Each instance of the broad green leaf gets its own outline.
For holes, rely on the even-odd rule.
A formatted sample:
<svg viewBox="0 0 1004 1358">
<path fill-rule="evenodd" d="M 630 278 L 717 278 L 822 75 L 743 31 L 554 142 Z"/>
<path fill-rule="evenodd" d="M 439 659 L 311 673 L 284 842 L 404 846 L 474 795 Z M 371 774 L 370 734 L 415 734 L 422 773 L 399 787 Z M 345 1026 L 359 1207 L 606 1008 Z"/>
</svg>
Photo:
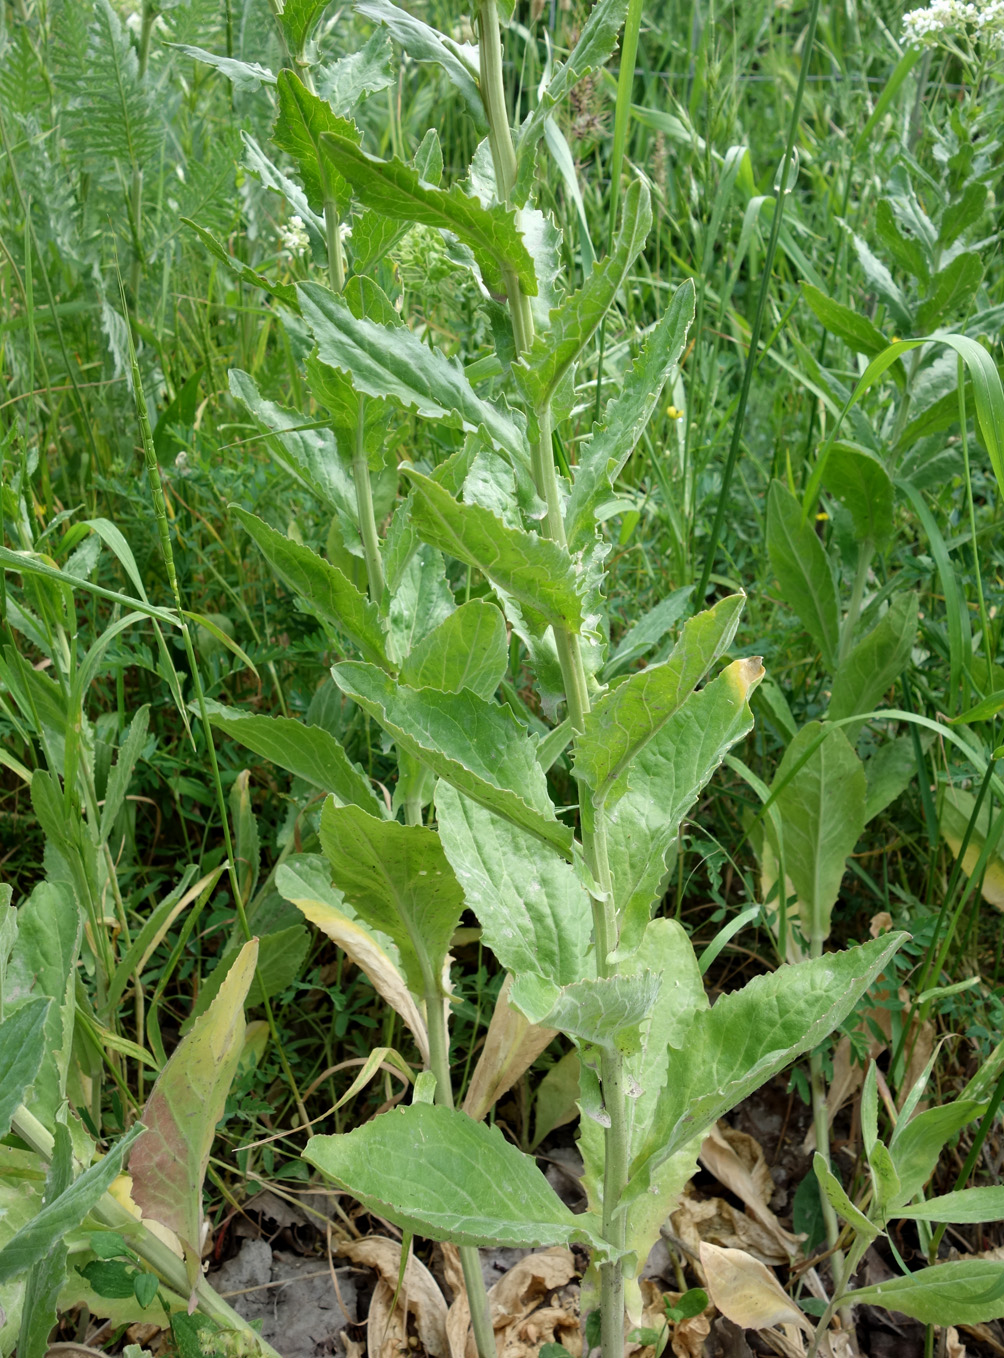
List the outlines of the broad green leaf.
<svg viewBox="0 0 1004 1358">
<path fill-rule="evenodd" d="M 287 69 L 279 72 L 277 79 L 278 107 L 272 135 L 273 142 L 296 160 L 311 206 L 316 210 L 322 209 L 326 201 L 337 199 L 339 209 L 343 214 L 347 207 L 345 186 L 321 154 L 321 138 L 327 134 L 335 134 L 349 142 L 358 142 L 360 134 L 353 123 L 336 115 L 326 101 L 307 89 L 295 73 Z"/>
<path fill-rule="evenodd" d="M 400 574 L 391 596 L 388 611 L 388 645 L 391 657 L 397 664 L 405 661 L 418 646 L 456 611 L 455 600 L 448 580 L 442 555 L 432 547 L 418 540 L 410 525 L 410 499 L 408 505 L 395 511 L 395 522 L 401 514 L 408 514 L 408 531 L 417 545 Z"/>
<path fill-rule="evenodd" d="M 678 364 L 695 311 L 695 291 L 693 282 L 688 280 L 675 291 L 667 309 L 647 339 L 638 358 L 620 383 L 617 395 L 607 404 L 602 424 L 582 446 L 566 513 L 566 531 L 570 550 L 574 552 L 587 545 L 593 536 L 595 512 L 599 503 L 609 492 L 641 437 L 661 397 L 662 391 Z"/>
<path fill-rule="evenodd" d="M 353 266 L 357 274 L 367 272 L 396 245 L 411 229 L 409 224 L 395 221 L 373 211 L 366 211 L 354 220 L 352 231 L 352 250 Z M 430 127 L 411 162 L 421 180 L 434 186 L 440 183 L 443 170 L 442 150 L 436 130 Z"/>
<path fill-rule="evenodd" d="M 476 48 L 459 43 L 387 0 L 358 0 L 354 7 L 357 13 L 375 23 L 385 25 L 393 38 L 415 62 L 437 64 L 442 68 L 451 82 L 460 92 L 476 122 L 483 126 L 484 110 L 477 82 L 479 72 Z"/>
<path fill-rule="evenodd" d="M 400 681 L 412 688 L 428 687 L 451 693 L 466 687 L 486 700 L 493 697 L 506 672 L 508 661 L 507 637 L 503 615 L 496 606 L 486 601 L 472 600 L 457 608 L 413 648 L 401 666 Z"/>
<path fill-rule="evenodd" d="M 656 902 L 665 872 L 666 854 L 676 840 L 681 821 L 732 745 L 753 726 L 748 699 L 764 672 L 758 660 L 738 660 L 698 692 L 691 695 L 634 760 L 627 774 L 627 789 L 606 818 L 615 902 L 621 922 L 621 950 L 634 951 L 649 921 L 651 906 Z"/>
<path fill-rule="evenodd" d="M 379 664 L 386 663 L 383 632 L 377 608 L 340 571 L 309 548 L 294 541 L 238 506 L 230 505 L 230 511 L 246 529 L 284 584 L 303 599 L 314 613 L 337 628 L 345 637 L 356 645 L 364 657 Z"/>
<path fill-rule="evenodd" d="M 889 474 L 880 459 L 863 447 L 839 443 L 833 446 L 827 461 L 824 482 L 827 488 L 849 511 L 853 519 L 855 536 L 859 541 L 866 540 L 881 548 L 892 534 L 893 486 Z"/>
<path fill-rule="evenodd" d="M 7 1136 L 14 1111 L 25 1101 L 26 1094 L 41 1066 L 46 1047 L 45 1022 L 52 1000 L 42 995 L 28 1000 L 0 1023 L 0 1135 Z"/>
<path fill-rule="evenodd" d="M 281 7 L 277 7 L 276 16 L 290 51 L 295 60 L 303 51 L 316 21 L 320 19 L 321 13 L 325 7 L 324 0 L 283 0 Z"/>
<path fill-rule="evenodd" d="M 911 591 L 893 595 L 887 610 L 868 634 L 860 640 L 840 664 L 834 677 L 830 703 L 826 714 L 829 721 L 835 722 L 847 717 L 872 711 L 900 676 L 908 663 L 916 634 L 917 618 L 917 597 Z M 855 725 L 843 728 L 849 740 L 854 740 L 859 728 Z"/>
<path fill-rule="evenodd" d="M 957 1224 L 984 1223 L 994 1222 L 1004 1219 L 1004 1185 L 993 1185 L 961 1190 L 938 1196 L 912 1206 L 900 1208 L 896 1214 L 900 1218 Z"/>
<path fill-rule="evenodd" d="M 872 1212 L 883 1221 L 887 1220 L 889 1204 L 899 1199 L 901 1191 L 901 1183 L 890 1153 L 884 1142 L 877 1138 L 868 1157 L 870 1171 L 874 1188 Z"/>
<path fill-rule="evenodd" d="M 594 791 L 597 801 L 604 802 L 629 768 L 632 761 L 681 706 L 732 642 L 746 598 L 741 594 L 722 599 L 710 609 L 688 620 L 668 661 L 636 672 L 603 694 L 587 716 L 585 730 L 576 745 L 575 771 Z"/>
<path fill-rule="evenodd" d="M 276 874 L 277 889 L 302 911 L 304 916 L 342 949 L 352 962 L 362 970 L 383 1000 L 398 1013 L 414 1035 L 424 1062 L 429 1063 L 429 1049 L 426 1023 L 401 973 L 399 953 L 390 938 L 365 926 L 344 899 L 343 894 L 332 886 L 330 863 L 319 855 L 297 855 L 278 866 Z"/>
<path fill-rule="evenodd" d="M 311 207 L 304 189 L 274 164 L 251 134 L 242 129 L 241 138 L 244 149 L 243 162 L 248 171 L 266 187 L 279 194 L 292 213 L 300 217 L 306 230 L 312 250 L 321 258 L 326 257 L 326 234 L 324 216 Z M 293 308 L 298 311 L 298 303 L 295 299 L 295 288 L 284 285 L 294 296 Z"/>
<path fill-rule="evenodd" d="M 948 1104 L 927 1109 L 907 1121 L 901 1119 L 894 1132 L 889 1147 L 901 1186 L 898 1199 L 890 1205 L 892 1212 L 909 1203 L 921 1190 L 933 1174 L 945 1146 L 954 1135 L 984 1111 L 984 1105 L 964 1098 Z"/>
<path fill-rule="evenodd" d="M 206 700 L 210 723 L 249 749 L 335 797 L 342 803 L 353 803 L 377 815 L 383 806 L 363 770 L 349 759 L 340 742 L 324 728 L 305 724 L 295 719 L 257 714 L 238 708 L 229 708 L 213 700 Z"/>
<path fill-rule="evenodd" d="M 984 265 L 980 255 L 974 251 L 958 255 L 933 277 L 928 297 L 918 310 L 916 320 L 917 329 L 923 333 L 928 333 L 940 325 L 947 318 L 964 317 L 968 311 L 983 279 Z"/>
<path fill-rule="evenodd" d="M 391 87 L 396 81 L 391 67 L 393 55 L 389 37 L 385 30 L 377 28 L 362 48 L 333 62 L 314 67 L 312 72 L 317 93 L 330 104 L 336 114 L 349 119 L 367 94 Z"/>
<path fill-rule="evenodd" d="M 303 1157 L 370 1211 L 406 1230 L 432 1240 L 450 1241 L 458 1245 L 520 1247 L 581 1241 L 597 1244 L 588 1219 L 573 1214 L 560 1200 L 534 1162 L 504 1138 L 500 1130 L 440 1105 L 417 1104 L 393 1109 L 344 1135 L 312 1137 Z"/>
<path fill-rule="evenodd" d="M 393 219 L 450 231 L 471 248 L 488 288 L 502 291 L 506 272 L 516 275 L 525 294 L 532 296 L 538 291 L 533 261 L 518 229 L 513 211 L 499 204 L 487 208 L 456 184 L 445 190 L 423 182 L 414 168 L 397 159 L 381 160 L 361 150 L 356 139 L 334 132 L 326 132 L 319 141 L 323 153 L 367 207 Z"/>
<path fill-rule="evenodd" d="M 230 393 L 245 406 L 257 423 L 270 433 L 265 445 L 280 467 L 329 507 L 349 516 L 356 512 L 352 484 L 340 460 L 335 442 L 329 430 L 321 428 L 304 428 L 312 422 L 304 416 L 263 398 L 251 377 L 237 368 L 229 371 Z"/>
<path fill-rule="evenodd" d="M 607 259 L 594 267 L 581 288 L 563 301 L 550 317 L 550 328 L 546 334 L 538 335 L 512 371 L 528 402 L 539 410 L 547 404 L 598 326 L 626 280 L 630 269 L 643 247 L 651 227 L 652 215 L 650 193 L 642 181 L 634 180 L 625 196 L 621 227 L 613 251 Z"/>
<path fill-rule="evenodd" d="M 38 998 L 51 999 L 44 1017 L 45 1054 L 33 1080 L 32 1111 L 48 1126 L 54 1125 L 56 1115 L 65 1098 L 74 1027 L 76 968 L 82 929 L 80 916 L 70 885 L 64 881 L 39 883 L 18 909 L 18 933 L 8 962 L 4 987 L 5 1017 L 13 1017 L 21 1006 L 34 1003 Z M 38 771 L 33 778 L 33 792 L 45 785 Z"/>
<path fill-rule="evenodd" d="M 536 145 L 543 134 L 546 121 L 553 108 L 564 100 L 579 81 L 605 64 L 613 52 L 627 12 L 628 0 L 597 0 L 575 46 L 566 61 L 557 66 L 540 96 L 537 106 L 523 123 L 518 139 L 519 172 L 515 200 L 522 205 L 529 193 L 533 181 Z"/>
<path fill-rule="evenodd" d="M 943 214 L 938 233 L 938 243 L 944 247 L 952 244 L 970 227 L 978 222 L 986 208 L 989 190 L 985 183 L 976 181 L 966 184 L 960 196 Z"/>
<path fill-rule="evenodd" d="M 322 811 L 320 830 L 321 845 L 332 867 L 334 883 L 365 924 L 391 937 L 399 951 L 404 974 L 413 993 L 428 999 L 442 993 L 444 963 L 464 906 L 463 893 L 436 832 L 420 826 L 405 826 L 395 821 L 379 820 L 355 807 L 337 807 L 329 800 Z"/>
<path fill-rule="evenodd" d="M 222 263 L 245 284 L 270 294 L 285 305 L 296 311 L 300 308 L 294 286 L 280 282 L 265 274 L 260 273 L 231 253 L 211 232 L 190 219 L 181 217 L 181 223 L 195 233 L 213 256 Z"/>
<path fill-rule="evenodd" d="M 813 1160 L 813 1169 L 820 1188 L 836 1212 L 851 1225 L 857 1235 L 863 1236 L 870 1240 L 880 1234 L 880 1228 L 855 1206 L 838 1180 L 831 1171 L 823 1155 L 816 1151 Z"/>
<path fill-rule="evenodd" d="M 604 668 L 603 676 L 608 681 L 659 645 L 683 615 L 693 591 L 694 586 L 685 586 L 673 591 L 628 628 Z"/>
<path fill-rule="evenodd" d="M 466 689 L 451 695 L 428 689 L 415 690 L 398 683 L 373 666 L 350 662 L 334 666 L 331 673 L 337 685 L 377 720 L 401 748 L 429 766 L 440 777 L 476 801 L 569 855 L 572 841 L 571 829 L 557 820 L 546 786 L 546 777 L 535 757 L 535 745 L 508 709 L 490 703 Z"/>
<path fill-rule="evenodd" d="M 588 1045 L 634 1053 L 640 1049 L 639 1027 L 651 1014 L 659 996 L 664 978 L 646 969 L 635 974 L 618 974 L 602 977 L 587 977 L 561 987 L 537 974 L 527 972 L 516 977 L 510 993 L 510 1001 L 534 1023 L 556 1029 Z"/>
<path fill-rule="evenodd" d="M 889 202 L 883 197 L 876 206 L 875 225 L 879 236 L 891 257 L 900 268 L 926 285 L 930 276 L 925 252 L 916 240 L 901 231 Z"/>
<path fill-rule="evenodd" d="M 201 1191 L 217 1123 L 221 1117 L 240 1055 L 245 1029 L 243 1004 L 254 975 L 259 944 L 255 940 L 245 945 L 212 1004 L 178 1044 L 156 1082 L 142 1114 L 145 1129 L 130 1156 L 129 1167 L 133 1179 L 132 1196 L 144 1215 L 174 1230 L 184 1246 L 189 1280 L 193 1288 L 201 1270 Z"/>
<path fill-rule="evenodd" d="M 298 286 L 299 304 L 316 340 L 319 360 L 349 374 L 357 391 L 368 396 L 388 399 L 427 418 L 442 420 L 471 432 L 484 426 L 495 445 L 515 460 L 526 462 L 529 456 L 523 426 L 514 414 L 476 396 L 458 361 L 450 359 L 404 326 L 389 327 L 355 317 L 344 300 L 317 283 L 305 283 Z"/>
<path fill-rule="evenodd" d="M 871 1305 L 902 1313 L 924 1324 L 939 1325 L 976 1325 L 1004 1317 L 1004 1263 L 998 1260 L 965 1259 L 924 1268 L 917 1272 L 845 1294 L 843 1300 L 850 1305 Z"/>
<path fill-rule="evenodd" d="M 799 1056 L 815 1046 L 846 1018 L 907 936 L 903 933 L 887 934 L 858 947 L 791 965 L 783 965 L 771 974 L 757 976 L 741 990 L 722 995 L 710 1009 L 695 1011 L 689 1031 L 681 1035 L 681 1046 L 671 1050 L 667 1083 L 660 1093 L 649 1136 L 631 1168 L 633 1182 L 628 1194 L 644 1191 L 648 1173 Z"/>
<path fill-rule="evenodd" d="M 874 357 L 888 346 L 888 338 L 866 317 L 827 296 L 811 284 L 802 282 L 803 296 L 826 330 L 844 341 L 852 351 Z"/>
<path fill-rule="evenodd" d="M 447 856 L 463 889 L 466 903 L 481 925 L 483 938 L 503 968 L 517 976 L 534 971 L 561 987 L 584 975 L 586 951 L 592 926 L 590 902 L 572 867 L 548 845 L 440 781 L 435 797 L 439 832 Z"/>
<path fill-rule="evenodd" d="M 801 505 L 779 481 L 773 481 L 768 494 L 767 549 L 772 569 L 780 584 L 782 597 L 795 611 L 810 635 L 822 651 L 824 662 L 831 671 L 835 665 L 839 627 L 839 616 L 835 583 L 830 563 L 812 525 L 803 521 Z"/>
<path fill-rule="evenodd" d="M 684 928 L 677 921 L 659 917 L 649 923 L 636 953 L 620 962 L 621 971 L 632 975 L 647 969 L 663 978 L 662 991 L 648 1021 L 641 1029 L 639 1050 L 624 1057 L 625 1078 L 633 1092 L 626 1106 L 628 1153 L 631 1160 L 645 1143 L 667 1075 L 671 1049 L 684 1043 L 695 1012 L 708 1009 L 708 1001 L 692 944 Z M 630 1202 L 626 1209 L 626 1248 L 640 1259 L 648 1257 L 670 1212 L 674 1210 L 688 1180 L 696 1173 L 700 1137 L 674 1154 L 654 1172 L 646 1192 Z M 591 1209 L 600 1212 L 603 1204 L 604 1130 L 593 1117 L 582 1116 L 579 1131 L 579 1144 L 584 1163 L 584 1181 Z"/>
<path fill-rule="evenodd" d="M 777 793 L 774 805 L 782 824 L 785 871 L 804 909 L 803 926 L 807 938 L 828 936 L 832 909 L 838 897 L 846 862 L 864 828 L 867 784 L 863 765 L 840 728 L 825 728 L 818 722 L 807 723 L 787 748 L 771 785 Z"/>
<path fill-rule="evenodd" d="M 143 1132 L 143 1125 L 137 1124 L 114 1145 L 101 1160 L 88 1168 L 54 1200 L 40 1207 L 29 1222 L 14 1234 L 0 1252 L 0 1284 L 5 1284 L 44 1258 L 57 1240 L 78 1227 L 91 1210 L 100 1200 L 121 1171 L 123 1159 Z"/>
<path fill-rule="evenodd" d="M 445 487 L 414 471 L 407 472 L 414 491 L 412 521 L 418 534 L 428 543 L 480 571 L 519 603 L 533 608 L 550 624 L 577 632 L 582 625 L 582 609 L 576 565 L 565 550 L 547 538 L 505 525 L 493 512 L 479 505 L 458 502 Z"/>
</svg>

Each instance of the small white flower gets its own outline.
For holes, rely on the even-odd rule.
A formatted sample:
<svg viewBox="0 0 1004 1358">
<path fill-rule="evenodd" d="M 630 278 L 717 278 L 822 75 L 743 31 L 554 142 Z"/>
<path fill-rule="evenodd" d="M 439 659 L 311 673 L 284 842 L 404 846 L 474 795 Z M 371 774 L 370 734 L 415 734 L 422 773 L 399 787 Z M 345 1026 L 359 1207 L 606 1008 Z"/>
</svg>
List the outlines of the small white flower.
<svg viewBox="0 0 1004 1358">
<path fill-rule="evenodd" d="M 291 257 L 301 254 L 309 247 L 309 237 L 304 223 L 300 215 L 292 215 L 287 224 L 280 232 L 283 248 Z"/>
<path fill-rule="evenodd" d="M 919 8 L 906 13 L 903 18 L 903 30 L 908 43 L 917 46 L 936 44 L 943 35 L 965 31 L 977 36 L 986 38 L 998 45 L 1004 44 L 1004 0 L 986 0 L 982 3 L 975 3 L 971 0 L 934 0 L 927 8 Z"/>
</svg>

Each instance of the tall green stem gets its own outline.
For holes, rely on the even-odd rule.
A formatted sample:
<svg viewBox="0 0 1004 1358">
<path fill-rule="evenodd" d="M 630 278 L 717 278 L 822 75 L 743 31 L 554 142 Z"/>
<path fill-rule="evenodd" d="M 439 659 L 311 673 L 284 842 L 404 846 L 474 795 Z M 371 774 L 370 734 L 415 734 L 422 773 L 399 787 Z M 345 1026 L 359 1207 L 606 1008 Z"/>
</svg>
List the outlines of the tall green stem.
<svg viewBox="0 0 1004 1358">
<path fill-rule="evenodd" d="M 601 1057 L 601 1079 L 608 1124 L 605 1133 L 603 1202 L 603 1230 L 607 1241 L 622 1250 L 627 1226 L 620 1206 L 628 1175 L 629 1156 L 627 1108 L 623 1061 L 620 1051 L 610 1050 Z M 495 0 L 481 0 L 478 10 L 481 92 L 489 128 L 489 139 L 500 201 L 509 201 L 516 176 L 517 162 L 505 101 L 500 34 Z M 610 973 L 609 957 L 617 942 L 617 927 L 608 857 L 604 806 L 593 802 L 591 789 L 583 782 L 578 783 L 583 852 L 597 885 L 592 901 L 597 973 L 602 977 Z M 537 428 L 531 451 L 532 471 L 536 489 L 546 508 L 542 533 L 563 547 L 567 541 L 552 444 L 551 408 L 547 402 L 533 411 Z M 578 735 L 584 731 L 590 708 L 589 687 L 578 636 L 567 628 L 553 628 L 571 726 Z M 601 1339 L 604 1358 L 622 1358 L 624 1349 L 624 1273 L 619 1259 L 601 1264 Z M 514 274 L 504 277 L 516 346 L 521 353 L 533 342 L 534 328 L 530 303 Z"/>
</svg>

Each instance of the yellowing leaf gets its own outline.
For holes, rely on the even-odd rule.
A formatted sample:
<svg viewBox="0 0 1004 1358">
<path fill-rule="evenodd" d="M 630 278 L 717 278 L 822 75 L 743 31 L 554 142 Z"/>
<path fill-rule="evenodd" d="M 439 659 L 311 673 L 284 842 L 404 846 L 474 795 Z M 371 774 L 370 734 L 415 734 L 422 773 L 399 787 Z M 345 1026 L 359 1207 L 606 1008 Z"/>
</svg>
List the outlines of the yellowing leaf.
<svg viewBox="0 0 1004 1358">
<path fill-rule="evenodd" d="M 811 1335 L 813 1330 L 803 1313 L 784 1292 L 772 1271 L 765 1265 L 743 1250 L 721 1248 L 702 1241 L 700 1248 L 701 1262 L 706 1275 L 708 1292 L 717 1308 L 730 1320 L 744 1329 L 766 1329 L 780 1323 L 795 1324 Z"/>
</svg>

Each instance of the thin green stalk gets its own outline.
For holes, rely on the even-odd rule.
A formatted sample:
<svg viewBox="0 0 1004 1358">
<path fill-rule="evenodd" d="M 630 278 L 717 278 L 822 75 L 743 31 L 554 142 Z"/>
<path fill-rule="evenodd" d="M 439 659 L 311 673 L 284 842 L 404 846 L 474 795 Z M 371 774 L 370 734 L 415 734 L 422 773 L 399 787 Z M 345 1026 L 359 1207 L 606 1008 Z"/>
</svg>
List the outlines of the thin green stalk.
<svg viewBox="0 0 1004 1358">
<path fill-rule="evenodd" d="M 813 51 L 820 0 L 810 0 L 809 20 L 804 37 L 799 78 L 789 126 L 787 145 L 783 161 L 766 255 L 762 269 L 761 282 L 750 338 L 739 402 L 733 427 L 732 437 L 701 577 L 696 596 L 698 602 L 705 597 L 712 570 L 726 510 L 730 485 L 738 457 L 745 414 L 754 371 L 757 365 L 757 354 L 780 230 L 805 86 Z"/>
<path fill-rule="evenodd" d="M 211 773 L 224 839 L 230 886 L 241 931 L 247 942 L 253 938 L 244 905 L 236 868 L 236 861 L 211 724 L 208 715 L 203 684 L 184 610 L 175 564 L 161 479 L 138 362 L 130 332 L 127 328 L 134 393 L 148 477 L 168 581 L 180 622 L 181 633 L 210 761 Z M 260 971 L 256 968 L 269 1032 L 285 1076 L 295 1100 L 302 1125 L 308 1128 L 309 1118 L 278 1033 L 272 1009 Z M 120 291 L 123 308 L 127 306 L 120 279 Z"/>
<path fill-rule="evenodd" d="M 365 432 L 365 397 L 360 396 L 356 427 L 356 445 L 352 464 L 358 521 L 363 548 L 370 598 L 379 605 L 383 597 L 385 581 L 374 509 L 370 473 L 364 438 Z"/>
<path fill-rule="evenodd" d="M 965 397 L 965 368 L 961 355 L 957 361 L 957 379 L 961 441 L 964 464 L 968 514 L 972 544 L 974 566 L 982 634 L 984 656 L 989 665 L 995 653 L 992 647 L 991 635 L 982 582 L 977 543 L 977 536 L 968 445 L 967 411 Z"/>
</svg>

